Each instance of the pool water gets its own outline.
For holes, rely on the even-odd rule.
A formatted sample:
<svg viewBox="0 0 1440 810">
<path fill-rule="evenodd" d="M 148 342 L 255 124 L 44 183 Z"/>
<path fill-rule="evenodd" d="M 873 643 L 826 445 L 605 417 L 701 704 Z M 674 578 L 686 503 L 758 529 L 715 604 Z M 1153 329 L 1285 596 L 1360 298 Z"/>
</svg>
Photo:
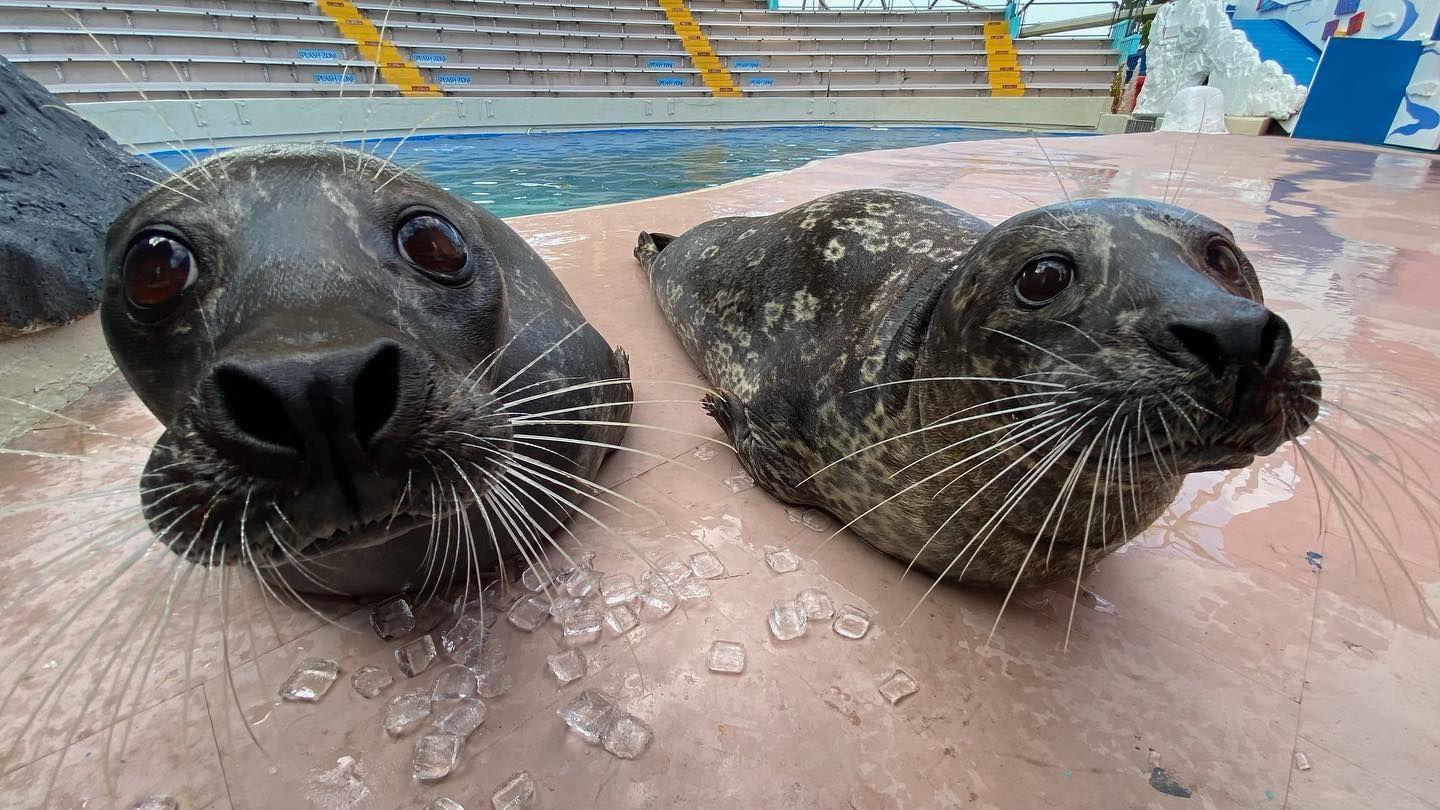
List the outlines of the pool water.
<svg viewBox="0 0 1440 810">
<path fill-rule="evenodd" d="M 529 134 L 459 134 L 365 143 L 365 148 L 391 158 L 400 165 L 414 168 L 457 195 L 475 202 L 503 218 L 633 200 L 709 187 L 748 177 L 795 168 L 814 160 L 852 152 L 926 145 L 952 141 L 1029 137 L 1031 133 L 966 127 L 899 127 L 755 127 L 716 129 L 658 129 L 550 132 Z M 173 168 L 184 166 L 185 155 L 170 153 L 155 156 Z"/>
</svg>

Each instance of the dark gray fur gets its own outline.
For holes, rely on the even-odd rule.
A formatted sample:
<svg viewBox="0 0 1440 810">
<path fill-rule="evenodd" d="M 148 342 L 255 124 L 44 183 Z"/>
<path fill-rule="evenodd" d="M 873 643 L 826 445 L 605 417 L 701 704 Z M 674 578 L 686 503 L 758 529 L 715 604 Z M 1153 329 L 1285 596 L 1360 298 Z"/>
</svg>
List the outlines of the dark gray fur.
<svg viewBox="0 0 1440 810">
<path fill-rule="evenodd" d="M 164 542 L 202 563 L 242 563 L 242 543 L 266 571 L 302 589 L 381 595 L 420 585 L 433 564 L 444 579 L 492 569 L 499 554 L 514 557 L 517 537 L 491 513 L 488 524 L 472 501 L 508 468 L 459 433 L 478 435 L 569 474 L 544 486 L 579 505 L 606 452 L 602 447 L 560 442 L 514 442 L 508 417 L 498 414 L 490 389 L 540 358 L 508 386 L 501 401 L 589 381 L 628 380 L 626 359 L 593 329 L 540 256 L 500 219 L 416 176 L 366 154 L 319 145 L 239 149 L 208 160 L 136 201 L 108 232 L 103 320 L 107 339 L 126 378 L 167 429 L 155 445 L 144 479 L 146 515 Z M 379 339 L 393 340 L 429 360 L 429 389 L 412 439 L 370 469 L 350 469 L 359 509 L 342 496 L 334 467 L 350 460 L 260 475 L 236 465 L 212 439 L 201 395 L 207 373 L 221 361 L 267 362 L 364 345 Z M 200 278 L 175 316 L 152 326 L 129 316 L 120 286 L 120 265 L 133 235 L 158 225 L 185 235 L 201 265 Z M 464 289 L 443 287 L 403 265 L 392 236 L 399 218 L 415 204 L 433 208 L 455 223 L 472 252 L 495 270 Z M 559 418 L 616 423 L 629 419 L 630 385 L 626 382 L 542 399 L 517 407 L 510 416 L 597 405 Z M 526 433 L 618 445 L 625 429 L 614 425 L 527 426 Z M 517 497 L 542 531 L 551 531 L 573 511 L 570 505 L 528 488 L 539 504 Z M 393 520 L 416 529 L 380 545 L 358 548 Z M 503 347 L 500 358 L 482 378 L 465 377 Z M 458 494 L 472 540 L 461 544 L 462 522 L 452 503 Z M 168 494 L 148 489 L 186 483 L 196 486 Z M 290 562 L 291 554 L 306 561 L 307 577 Z M 317 540 L 331 543 L 313 566 Z M 522 536 L 533 548 L 542 539 Z"/>
</svg>

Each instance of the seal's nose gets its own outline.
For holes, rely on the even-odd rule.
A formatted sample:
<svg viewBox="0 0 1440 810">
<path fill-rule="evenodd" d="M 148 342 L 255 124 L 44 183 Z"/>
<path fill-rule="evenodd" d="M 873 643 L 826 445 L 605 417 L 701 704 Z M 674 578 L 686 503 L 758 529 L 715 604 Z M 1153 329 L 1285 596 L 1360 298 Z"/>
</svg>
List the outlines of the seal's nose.
<svg viewBox="0 0 1440 810">
<path fill-rule="evenodd" d="M 1191 313 L 1171 321 L 1168 332 L 1178 343 L 1180 350 L 1175 360 L 1186 365 L 1204 365 L 1217 379 L 1232 370 L 1269 377 L 1282 366 L 1290 354 L 1292 346 L 1290 330 L 1284 320 L 1260 304 L 1236 297 L 1234 305 L 1198 313 Z"/>
<path fill-rule="evenodd" d="M 383 451 L 411 436 L 426 388 L 427 375 L 422 361 L 394 341 L 382 340 L 365 347 L 264 363 L 227 361 L 217 364 L 202 392 L 207 420 L 216 443 L 240 462 L 272 467 L 302 462 L 334 465 L 338 473 L 353 465 L 370 466 Z"/>
</svg>

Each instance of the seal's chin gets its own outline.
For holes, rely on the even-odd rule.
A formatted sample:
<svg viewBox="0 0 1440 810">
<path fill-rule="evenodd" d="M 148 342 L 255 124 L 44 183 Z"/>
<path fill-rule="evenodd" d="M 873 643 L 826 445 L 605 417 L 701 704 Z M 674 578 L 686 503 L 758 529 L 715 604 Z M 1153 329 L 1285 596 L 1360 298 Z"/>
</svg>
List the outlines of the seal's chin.
<svg viewBox="0 0 1440 810">
<path fill-rule="evenodd" d="M 282 553 L 270 561 L 271 567 L 296 561 L 307 562 L 322 560 L 335 555 L 379 546 L 421 531 L 430 532 L 433 518 L 429 516 L 402 515 L 393 518 L 371 521 L 337 530 L 327 536 L 315 538 L 296 547 L 288 556 Z"/>
</svg>

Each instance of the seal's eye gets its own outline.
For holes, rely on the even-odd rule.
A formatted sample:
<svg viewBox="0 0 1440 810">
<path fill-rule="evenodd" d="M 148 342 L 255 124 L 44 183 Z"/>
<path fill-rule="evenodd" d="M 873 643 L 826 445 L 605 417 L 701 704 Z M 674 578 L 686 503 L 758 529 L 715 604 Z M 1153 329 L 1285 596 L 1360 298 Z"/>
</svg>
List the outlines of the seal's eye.
<svg viewBox="0 0 1440 810">
<path fill-rule="evenodd" d="M 158 320 L 167 314 L 193 284 L 197 276 L 196 265 L 192 253 L 184 243 L 167 234 L 153 231 L 139 234 L 131 243 L 124 258 L 122 279 L 125 295 L 136 317 L 142 320 Z"/>
<path fill-rule="evenodd" d="M 401 256 L 428 276 L 442 283 L 456 285 L 469 280 L 468 264 L 469 254 L 466 246 L 458 230 L 448 221 L 433 213 L 421 213 L 410 217 L 401 224 L 396 233 L 396 245 Z"/>
<path fill-rule="evenodd" d="M 1023 306 L 1029 308 L 1038 308 L 1051 302 L 1074 281 L 1074 268 L 1072 262 L 1066 257 L 1055 255 L 1044 255 L 1036 258 L 1027 263 L 1015 278 L 1013 288 L 1016 299 Z"/>
<path fill-rule="evenodd" d="M 1207 247 L 1207 262 L 1210 268 L 1227 280 L 1235 280 L 1240 278 L 1242 265 L 1238 254 L 1233 246 L 1223 239 L 1217 238 L 1211 241 Z"/>
</svg>

